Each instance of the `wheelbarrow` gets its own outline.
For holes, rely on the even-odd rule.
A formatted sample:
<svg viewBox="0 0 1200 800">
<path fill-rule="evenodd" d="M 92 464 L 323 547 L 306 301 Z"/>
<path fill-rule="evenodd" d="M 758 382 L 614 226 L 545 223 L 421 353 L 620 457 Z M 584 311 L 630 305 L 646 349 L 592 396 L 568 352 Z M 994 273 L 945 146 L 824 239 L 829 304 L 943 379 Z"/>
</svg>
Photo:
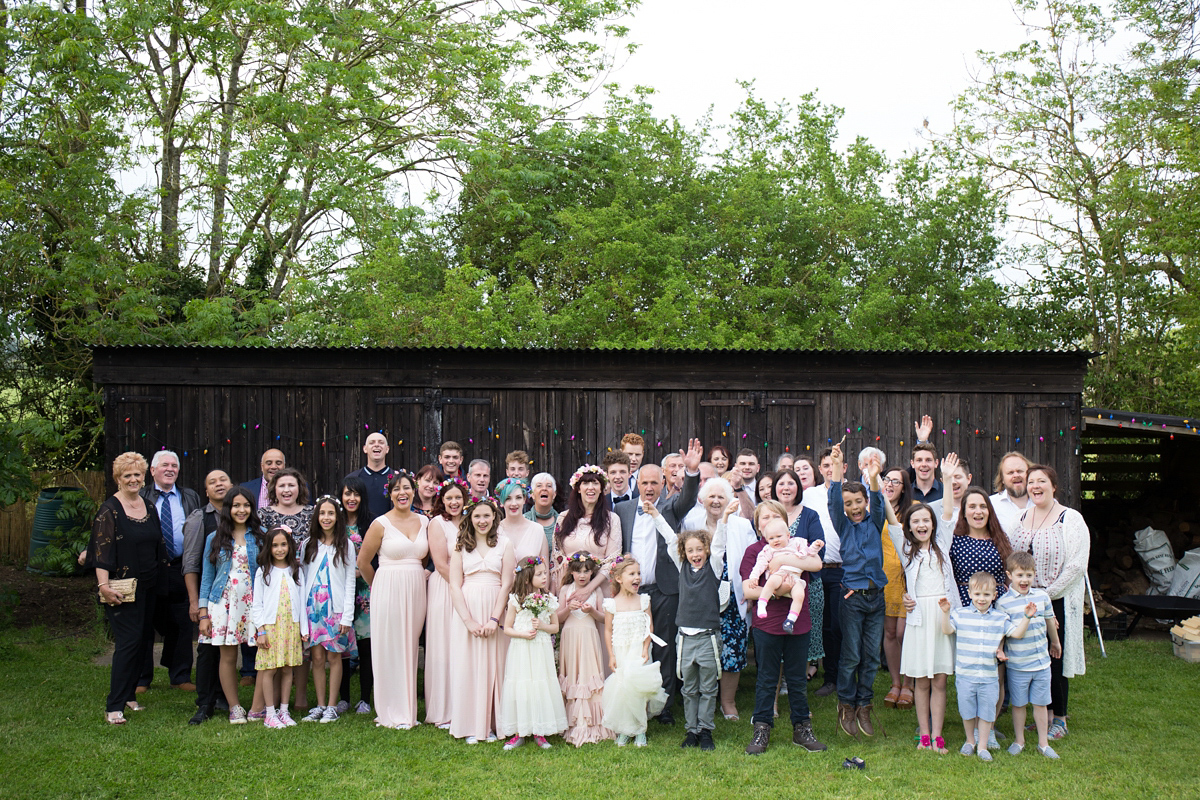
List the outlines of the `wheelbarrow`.
<svg viewBox="0 0 1200 800">
<path fill-rule="evenodd" d="M 1131 634 L 1144 615 L 1157 619 L 1169 619 L 1177 622 L 1200 613 L 1200 599 L 1187 597 L 1156 595 L 1124 595 L 1111 602 L 1135 614 L 1128 628 Z"/>
</svg>

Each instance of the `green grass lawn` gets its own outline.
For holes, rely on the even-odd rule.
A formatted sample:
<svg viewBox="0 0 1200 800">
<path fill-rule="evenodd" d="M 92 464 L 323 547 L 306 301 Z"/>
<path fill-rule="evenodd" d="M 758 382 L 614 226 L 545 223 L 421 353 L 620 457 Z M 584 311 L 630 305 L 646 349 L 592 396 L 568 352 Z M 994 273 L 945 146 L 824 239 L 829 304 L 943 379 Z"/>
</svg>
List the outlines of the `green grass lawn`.
<svg viewBox="0 0 1200 800">
<path fill-rule="evenodd" d="M 273 731 L 258 725 L 233 726 L 218 718 L 196 728 L 185 725 L 194 708 L 194 695 L 157 687 L 141 697 L 148 708 L 117 729 L 102 722 L 109 670 L 91 663 L 105 645 L 99 638 L 49 638 L 38 630 L 0 632 L 0 664 L 14 692 L 0 707 L 0 798 L 366 798 L 403 796 L 526 797 L 810 797 L 1131 798 L 1200 796 L 1200 666 L 1175 659 L 1165 641 L 1110 642 L 1107 660 L 1089 638 L 1088 675 L 1072 681 L 1071 735 L 1055 745 L 1063 760 L 1051 762 L 1030 749 L 1016 758 L 1001 752 L 991 765 L 955 753 L 964 738 L 952 695 L 946 736 L 951 755 L 915 751 L 913 712 L 880 710 L 889 736 L 861 742 L 834 735 L 836 699 L 812 697 L 816 733 L 830 750 L 812 755 L 791 744 L 789 724 L 777 725 L 775 740 L 767 754 L 750 758 L 742 752 L 750 737 L 753 669 L 743 674 L 739 722 L 718 721 L 715 753 L 680 749 L 682 724 L 669 729 L 651 722 L 649 748 L 617 748 L 611 742 L 577 749 L 558 742 L 550 752 L 530 746 L 505 754 L 499 744 L 466 745 L 427 725 L 409 732 L 375 729 L 370 716 L 349 714 L 336 723 Z M 865 759 L 865 771 L 842 770 L 842 761 L 853 755 Z M 1005 715 L 998 729 L 1011 736 L 1011 719 Z"/>
</svg>

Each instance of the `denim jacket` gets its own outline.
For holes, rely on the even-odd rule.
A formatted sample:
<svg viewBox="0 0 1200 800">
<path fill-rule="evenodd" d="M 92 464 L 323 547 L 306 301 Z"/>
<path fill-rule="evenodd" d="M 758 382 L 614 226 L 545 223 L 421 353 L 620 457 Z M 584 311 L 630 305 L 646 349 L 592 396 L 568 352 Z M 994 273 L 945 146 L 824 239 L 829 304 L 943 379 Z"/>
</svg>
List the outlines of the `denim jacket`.
<svg viewBox="0 0 1200 800">
<path fill-rule="evenodd" d="M 218 554 L 217 565 L 213 565 L 208 556 L 215 537 L 215 532 L 207 536 L 203 550 L 201 580 L 198 603 L 199 608 L 206 608 L 210 603 L 219 601 L 223 592 L 232 567 L 231 555 L 223 551 Z M 251 577 L 258 568 L 257 561 L 259 545 L 257 536 L 248 531 L 246 537 L 247 555 Z"/>
</svg>

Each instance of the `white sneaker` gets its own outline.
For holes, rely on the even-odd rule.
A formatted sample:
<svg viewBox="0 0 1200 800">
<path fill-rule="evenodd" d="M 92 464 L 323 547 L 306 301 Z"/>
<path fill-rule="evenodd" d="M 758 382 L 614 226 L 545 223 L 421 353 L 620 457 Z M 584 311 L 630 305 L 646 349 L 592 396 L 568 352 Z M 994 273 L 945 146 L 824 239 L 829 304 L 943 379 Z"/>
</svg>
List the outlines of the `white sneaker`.
<svg viewBox="0 0 1200 800">
<path fill-rule="evenodd" d="M 325 709 L 319 720 L 322 723 L 329 723 L 337 721 L 339 717 L 338 709 L 334 706 L 330 706 L 325 708 Z"/>
<path fill-rule="evenodd" d="M 324 714 L 325 710 L 322 706 L 313 706 L 309 711 L 301 720 L 303 722 L 320 722 Z"/>
</svg>

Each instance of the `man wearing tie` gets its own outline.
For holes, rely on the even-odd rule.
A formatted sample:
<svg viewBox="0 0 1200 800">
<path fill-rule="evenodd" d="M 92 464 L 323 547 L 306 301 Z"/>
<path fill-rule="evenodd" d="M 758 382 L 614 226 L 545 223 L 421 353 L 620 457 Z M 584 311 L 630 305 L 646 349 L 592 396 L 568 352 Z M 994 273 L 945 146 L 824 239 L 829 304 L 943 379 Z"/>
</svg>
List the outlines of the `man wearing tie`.
<svg viewBox="0 0 1200 800">
<path fill-rule="evenodd" d="M 162 636 L 163 646 L 161 665 L 167 668 L 171 687 L 194 692 L 195 686 L 191 679 L 194 627 L 190 614 L 189 596 L 182 572 L 183 526 L 187 517 L 201 506 L 200 498 L 194 490 L 176 485 L 180 467 L 177 454 L 168 450 L 160 450 L 153 455 L 150 468 L 153 484 L 142 488 L 141 495 L 145 501 L 154 504 L 161 524 L 163 540 L 170 562 L 167 578 L 167 593 L 155 605 L 154 624 L 156 632 Z M 143 691 L 150 685 L 153 675 L 153 647 L 152 642 L 145 655 L 138 691 Z"/>
<path fill-rule="evenodd" d="M 676 618 L 678 603 L 678 571 L 668 554 L 666 541 L 656 530 L 654 519 L 646 511 L 655 507 L 664 487 L 663 471 L 657 464 L 642 465 L 638 478 L 639 499 L 618 503 L 615 510 L 621 522 L 624 552 L 632 553 L 641 567 L 642 582 L 639 592 L 649 595 L 651 613 L 655 634 L 666 642 L 666 646 L 652 645 L 652 658 L 660 664 L 663 688 L 668 693 L 668 700 L 658 720 L 667 726 L 674 723 L 671 708 L 679 688 L 676 676 Z M 658 508 L 665 521 L 678 534 L 683 517 L 696 503 L 699 480 L 699 466 L 703 453 L 700 441 L 691 438 L 687 452 L 683 456 L 685 475 L 681 491 Z"/>
<path fill-rule="evenodd" d="M 615 508 L 618 503 L 637 498 L 637 490 L 629 484 L 631 473 L 629 456 L 620 450 L 607 452 L 602 461 L 602 466 L 605 471 L 609 483 L 611 505 Z"/>
</svg>

